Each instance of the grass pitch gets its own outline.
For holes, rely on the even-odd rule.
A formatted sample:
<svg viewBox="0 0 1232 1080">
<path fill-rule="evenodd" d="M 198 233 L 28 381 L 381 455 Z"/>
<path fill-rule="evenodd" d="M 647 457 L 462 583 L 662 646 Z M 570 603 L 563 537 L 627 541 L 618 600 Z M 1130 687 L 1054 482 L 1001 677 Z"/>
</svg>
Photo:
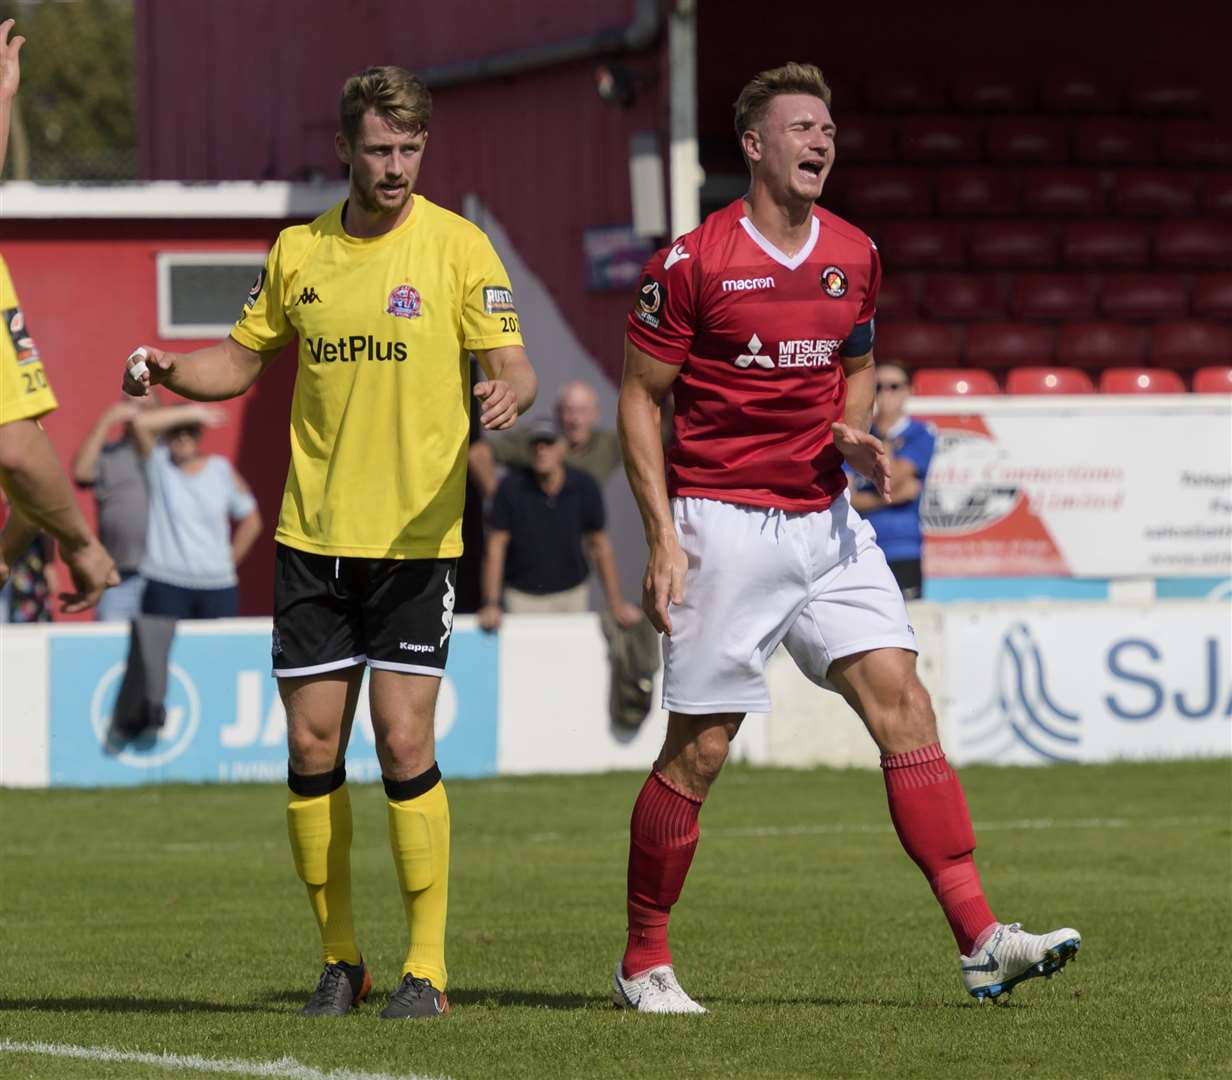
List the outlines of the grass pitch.
<svg viewBox="0 0 1232 1080">
<path fill-rule="evenodd" d="M 712 1011 L 705 1017 L 642 1017 L 608 1006 L 609 973 L 623 945 L 626 824 L 640 775 L 449 782 L 453 827 L 449 953 L 452 1016 L 443 1022 L 385 1023 L 376 1017 L 399 972 L 405 933 L 386 836 L 383 792 L 375 786 L 354 787 L 356 925 L 377 985 L 372 1002 L 342 1021 L 305 1021 L 295 1015 L 319 974 L 315 930 L 286 846 L 283 789 L 276 786 L 176 787 L 98 791 L 0 792 L 0 923 L 6 963 L 0 998 L 0 1077 L 197 1077 L 218 1074 L 300 1077 L 651 1077 L 657 1080 L 722 1077 L 1208 1077 L 1232 1074 L 1232 762 L 1038 768 L 969 768 L 962 773 L 980 839 L 979 864 L 993 910 L 1036 931 L 1070 923 L 1085 934 L 1081 956 L 1058 978 L 1024 983 L 1005 1006 L 977 1006 L 962 990 L 952 940 L 923 878 L 902 852 L 889 825 L 880 775 L 870 772 L 726 770 L 702 816 L 702 842 L 672 928 L 682 984 Z M 45 1044 L 90 1048 L 86 1058 L 49 1057 Z"/>
</svg>

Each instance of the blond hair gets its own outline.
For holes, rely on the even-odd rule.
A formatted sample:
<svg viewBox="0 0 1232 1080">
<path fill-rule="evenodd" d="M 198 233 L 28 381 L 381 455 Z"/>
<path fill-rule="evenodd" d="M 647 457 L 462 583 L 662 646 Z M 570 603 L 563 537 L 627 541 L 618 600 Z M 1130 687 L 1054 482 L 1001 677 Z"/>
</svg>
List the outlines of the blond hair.
<svg viewBox="0 0 1232 1080">
<path fill-rule="evenodd" d="M 411 72 L 398 66 L 370 66 L 348 79 L 343 88 L 340 103 L 340 126 L 346 141 L 353 146 L 366 111 L 372 109 L 398 131 L 411 134 L 427 130 L 432 110 L 431 95 L 422 81 Z"/>
<path fill-rule="evenodd" d="M 819 98 L 829 107 L 832 95 L 820 69 L 812 64 L 789 62 L 783 66 L 761 72 L 743 87 L 734 105 L 737 137 L 741 139 L 746 131 L 757 128 L 764 118 L 772 100 L 778 96 L 788 94 L 804 94 Z"/>
</svg>

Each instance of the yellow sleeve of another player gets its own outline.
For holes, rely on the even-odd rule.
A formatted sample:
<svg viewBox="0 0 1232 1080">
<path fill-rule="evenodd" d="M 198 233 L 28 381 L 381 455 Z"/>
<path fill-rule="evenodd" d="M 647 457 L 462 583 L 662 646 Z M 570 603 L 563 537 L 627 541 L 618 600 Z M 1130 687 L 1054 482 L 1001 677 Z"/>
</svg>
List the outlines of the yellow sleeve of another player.
<svg viewBox="0 0 1232 1080">
<path fill-rule="evenodd" d="M 519 319 L 507 273 L 487 237 L 480 233 L 470 252 L 465 272 L 465 287 L 462 312 L 463 346 L 470 350 L 485 350 L 523 343 Z"/>
<path fill-rule="evenodd" d="M 261 352 L 277 349 L 287 344 L 295 335 L 296 331 L 287 318 L 283 301 L 285 274 L 282 238 L 280 237 L 270 250 L 266 262 L 249 291 L 244 307 L 231 331 L 230 336 L 245 347 Z"/>
<path fill-rule="evenodd" d="M 0 256 L 0 311 L 4 324 L 0 334 L 0 426 L 19 420 L 40 417 L 56 408 L 57 402 L 46 377 L 38 350 L 29 333 L 6 263 Z"/>
</svg>

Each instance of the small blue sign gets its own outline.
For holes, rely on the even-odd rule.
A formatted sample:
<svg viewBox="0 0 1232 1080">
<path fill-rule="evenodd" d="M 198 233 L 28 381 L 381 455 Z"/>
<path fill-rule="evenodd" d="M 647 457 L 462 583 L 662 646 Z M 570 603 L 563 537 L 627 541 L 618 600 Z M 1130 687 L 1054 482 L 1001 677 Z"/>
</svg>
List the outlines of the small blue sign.
<svg viewBox="0 0 1232 1080">
<path fill-rule="evenodd" d="M 236 782 L 286 779 L 286 717 L 270 671 L 268 631 L 208 632 L 192 628 L 179 633 L 171 651 L 164 727 L 133 739 L 118 738 L 110 720 L 126 667 L 128 633 L 78 635 L 53 632 L 49 644 L 50 710 L 50 783 L 54 786 L 112 786 L 162 782 Z M 445 777 L 494 776 L 497 763 L 499 640 L 476 630 L 455 630 L 436 711 L 437 759 Z M 380 778 L 366 691 L 361 694 L 347 757 L 348 776 L 358 782 Z"/>
</svg>

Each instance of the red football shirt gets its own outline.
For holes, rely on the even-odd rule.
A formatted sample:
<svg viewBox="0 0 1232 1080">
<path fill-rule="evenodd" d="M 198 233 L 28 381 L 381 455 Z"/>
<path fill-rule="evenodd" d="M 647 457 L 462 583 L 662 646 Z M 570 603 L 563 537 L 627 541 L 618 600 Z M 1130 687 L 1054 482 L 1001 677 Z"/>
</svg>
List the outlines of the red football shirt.
<svg viewBox="0 0 1232 1080">
<path fill-rule="evenodd" d="M 814 208 L 811 237 L 796 255 L 787 257 L 763 237 L 747 218 L 739 199 L 655 255 L 648 264 L 626 329 L 630 342 L 650 356 L 682 368 L 674 385 L 674 443 L 668 458 L 668 493 L 797 511 L 823 510 L 846 486 L 841 456 L 833 444 L 830 425 L 843 414 L 847 386 L 839 357 L 865 354 L 872 348 L 872 324 L 881 266 L 875 246 L 864 233 L 824 209 Z"/>
</svg>

